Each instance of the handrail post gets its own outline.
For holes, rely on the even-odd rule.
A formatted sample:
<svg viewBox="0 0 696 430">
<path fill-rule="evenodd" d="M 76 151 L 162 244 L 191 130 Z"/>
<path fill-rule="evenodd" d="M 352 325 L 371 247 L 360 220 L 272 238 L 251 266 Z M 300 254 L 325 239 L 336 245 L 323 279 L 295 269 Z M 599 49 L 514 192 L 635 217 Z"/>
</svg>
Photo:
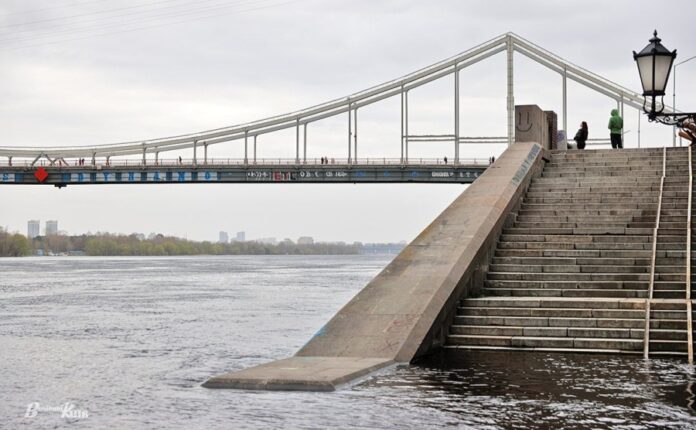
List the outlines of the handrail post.
<svg viewBox="0 0 696 430">
<path fill-rule="evenodd" d="M 458 63 L 455 63 L 454 66 L 454 147 L 455 151 L 454 156 L 454 163 L 456 166 L 459 162 L 459 126 L 459 116 L 460 112 L 459 105 L 459 78 Z"/>
<path fill-rule="evenodd" d="M 351 106 L 350 97 L 348 100 L 348 151 L 347 164 L 349 165 L 351 164 L 352 146 L 352 117 Z"/>
<path fill-rule="evenodd" d="M 307 122 L 305 122 L 303 128 L 303 164 L 307 164 Z"/>
<path fill-rule="evenodd" d="M 296 149 L 295 164 L 300 164 L 300 119 L 301 118 L 297 117 L 296 122 Z"/>
<path fill-rule="evenodd" d="M 245 166 L 248 165 L 248 130 L 245 130 L 244 133 L 244 164 Z"/>
<path fill-rule="evenodd" d="M 409 149 L 408 143 L 409 143 L 408 120 L 408 90 L 404 94 L 404 132 L 405 130 L 404 142 L 405 152 L 404 150 L 405 158 L 405 164 L 408 164 L 409 158 L 409 153 L 408 149 Z"/>
<path fill-rule="evenodd" d="M 567 68 L 563 66 L 562 75 L 562 93 L 563 125 L 564 132 L 566 137 L 566 142 L 568 139 L 568 130 L 567 119 L 568 115 L 567 106 Z"/>
<path fill-rule="evenodd" d="M 401 87 L 401 93 L 400 91 L 401 101 L 400 109 L 401 115 L 401 133 L 400 148 L 401 152 L 400 159 L 400 164 L 403 164 L 404 160 L 404 134 L 405 136 L 404 127 L 404 86 L 402 82 Z"/>
<path fill-rule="evenodd" d="M 354 146 L 354 164 L 358 164 L 358 136 L 357 138 L 358 132 L 358 109 L 357 104 L 353 111 L 354 113 L 354 132 L 353 136 Z"/>
<path fill-rule="evenodd" d="M 508 147 L 514 143 L 514 109 L 515 111 L 514 102 L 514 65 L 513 61 L 514 57 L 514 49 L 512 36 L 508 36 L 507 41 L 507 107 L 508 125 Z"/>
</svg>

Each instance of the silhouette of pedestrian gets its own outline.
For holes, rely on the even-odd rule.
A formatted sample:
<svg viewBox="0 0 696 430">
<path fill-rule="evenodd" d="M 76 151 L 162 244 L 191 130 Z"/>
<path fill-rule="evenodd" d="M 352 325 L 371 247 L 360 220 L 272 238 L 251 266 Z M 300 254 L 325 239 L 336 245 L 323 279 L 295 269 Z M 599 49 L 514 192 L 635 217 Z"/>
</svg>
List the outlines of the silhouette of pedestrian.
<svg viewBox="0 0 696 430">
<path fill-rule="evenodd" d="M 586 142 L 588 138 L 588 127 L 586 122 L 582 121 L 580 129 L 576 133 L 574 139 L 577 144 L 577 149 L 582 150 L 585 148 Z"/>
<path fill-rule="evenodd" d="M 608 125 L 609 130 L 610 128 L 610 137 L 611 145 L 613 149 L 622 149 L 623 147 L 622 138 L 623 120 L 619 113 L 618 109 L 613 109 L 611 112 L 611 116 Z"/>
<path fill-rule="evenodd" d="M 446 156 L 444 158 L 444 164 L 447 164 L 448 162 L 448 160 Z"/>
</svg>

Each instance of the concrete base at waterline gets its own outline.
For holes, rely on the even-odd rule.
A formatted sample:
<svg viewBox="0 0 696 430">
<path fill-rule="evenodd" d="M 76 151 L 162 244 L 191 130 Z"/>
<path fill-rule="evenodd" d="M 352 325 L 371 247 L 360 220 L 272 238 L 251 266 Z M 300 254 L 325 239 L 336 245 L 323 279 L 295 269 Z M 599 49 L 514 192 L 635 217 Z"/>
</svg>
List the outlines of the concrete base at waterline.
<svg viewBox="0 0 696 430">
<path fill-rule="evenodd" d="M 300 357 L 296 356 L 243 370 L 213 377 L 202 385 L 207 388 L 226 388 L 268 390 L 311 391 L 333 391 L 339 386 L 355 380 L 395 363 L 391 360 L 382 358 L 332 357 Z"/>
</svg>

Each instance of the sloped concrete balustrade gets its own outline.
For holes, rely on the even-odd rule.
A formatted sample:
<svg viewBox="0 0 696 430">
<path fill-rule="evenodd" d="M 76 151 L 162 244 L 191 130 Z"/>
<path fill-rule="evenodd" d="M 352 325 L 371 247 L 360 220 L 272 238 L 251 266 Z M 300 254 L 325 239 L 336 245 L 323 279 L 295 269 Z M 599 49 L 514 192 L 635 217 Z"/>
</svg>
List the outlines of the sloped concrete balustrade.
<svg viewBox="0 0 696 430">
<path fill-rule="evenodd" d="M 516 211 L 531 179 L 539 174 L 543 165 L 542 148 L 534 143 L 515 143 L 424 230 L 376 277 L 348 303 L 293 357 L 211 378 L 203 386 L 211 388 L 226 388 L 330 391 L 342 384 L 349 383 L 372 372 L 397 363 L 407 363 L 444 345 L 450 325 L 456 313 L 460 296 L 478 293 L 483 283 L 483 278 L 503 228 L 509 223 L 508 215 Z"/>
</svg>

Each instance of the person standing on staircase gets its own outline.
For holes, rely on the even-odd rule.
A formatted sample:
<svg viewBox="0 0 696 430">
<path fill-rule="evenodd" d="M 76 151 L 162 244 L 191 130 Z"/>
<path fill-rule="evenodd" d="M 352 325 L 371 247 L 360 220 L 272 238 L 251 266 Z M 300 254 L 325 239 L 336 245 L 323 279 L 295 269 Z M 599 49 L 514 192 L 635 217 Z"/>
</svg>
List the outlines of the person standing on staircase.
<svg viewBox="0 0 696 430">
<path fill-rule="evenodd" d="M 585 148 L 585 145 L 588 138 L 588 127 L 586 122 L 582 121 L 580 129 L 577 132 L 574 139 L 577 145 L 577 149 L 581 150 Z"/>
<path fill-rule="evenodd" d="M 611 112 L 611 116 L 608 125 L 610 132 L 610 137 L 611 145 L 613 149 L 623 149 L 622 138 L 623 120 L 619 113 L 618 109 L 613 109 Z"/>
</svg>

